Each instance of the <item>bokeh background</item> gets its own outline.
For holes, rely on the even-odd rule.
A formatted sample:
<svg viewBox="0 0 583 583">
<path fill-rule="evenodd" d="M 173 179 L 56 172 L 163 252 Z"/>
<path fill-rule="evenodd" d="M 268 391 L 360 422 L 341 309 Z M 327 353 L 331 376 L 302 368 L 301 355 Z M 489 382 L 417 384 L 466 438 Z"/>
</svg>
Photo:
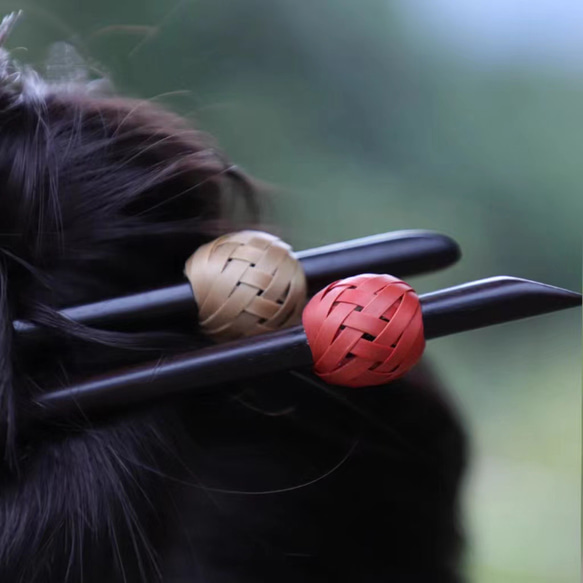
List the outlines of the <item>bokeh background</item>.
<svg viewBox="0 0 583 583">
<path fill-rule="evenodd" d="M 19 59 L 39 64 L 50 54 L 73 59 L 59 42 L 72 43 L 95 70 L 107 74 L 120 91 L 166 103 L 214 134 L 231 158 L 254 175 L 276 186 L 267 218 L 298 249 L 389 230 L 419 228 L 441 231 L 457 238 L 464 252 L 463 262 L 448 271 L 412 281 L 421 292 L 493 275 L 512 274 L 574 289 L 581 288 L 581 228 L 583 213 L 583 5 L 580 0 L 61 0 L 15 2 L 0 1 L 2 12 L 22 7 L 27 15 L 10 43 Z M 472 463 L 463 498 L 469 541 L 467 572 L 476 583 L 570 583 L 579 580 L 580 552 L 581 372 L 581 312 L 569 311 L 432 342 L 428 350 L 460 408 L 472 440 Z"/>
</svg>

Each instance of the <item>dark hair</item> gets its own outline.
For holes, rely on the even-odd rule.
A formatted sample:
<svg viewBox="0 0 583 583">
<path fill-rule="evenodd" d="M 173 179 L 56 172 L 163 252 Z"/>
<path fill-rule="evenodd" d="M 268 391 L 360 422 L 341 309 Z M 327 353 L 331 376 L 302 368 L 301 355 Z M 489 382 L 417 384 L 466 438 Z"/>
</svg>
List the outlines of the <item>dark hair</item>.
<svg viewBox="0 0 583 583">
<path fill-rule="evenodd" d="M 388 387 L 357 391 L 331 390 L 304 371 L 225 388 L 208 397 L 188 398 L 151 410 L 121 413 L 117 418 L 94 423 L 79 421 L 32 428 L 26 422 L 26 404 L 33 394 L 115 364 L 158 355 L 164 351 L 133 350 L 179 329 L 178 323 L 162 322 L 156 330 L 113 333 L 80 328 L 57 318 L 57 308 L 180 282 L 185 259 L 202 243 L 234 227 L 229 220 L 231 201 L 243 200 L 255 218 L 257 203 L 252 182 L 226 160 L 209 137 L 148 102 L 92 97 L 82 92 L 47 87 L 31 93 L 0 88 L 0 419 L 3 460 L 0 476 L 0 581 L 23 583 L 193 581 L 206 583 L 278 581 L 449 582 L 459 581 L 458 491 L 464 464 L 464 439 L 458 421 L 432 376 L 421 370 Z M 52 327 L 55 340 L 41 349 L 20 341 L 11 324 L 17 318 Z M 191 343 L 200 343 L 193 323 L 186 326 Z"/>
</svg>

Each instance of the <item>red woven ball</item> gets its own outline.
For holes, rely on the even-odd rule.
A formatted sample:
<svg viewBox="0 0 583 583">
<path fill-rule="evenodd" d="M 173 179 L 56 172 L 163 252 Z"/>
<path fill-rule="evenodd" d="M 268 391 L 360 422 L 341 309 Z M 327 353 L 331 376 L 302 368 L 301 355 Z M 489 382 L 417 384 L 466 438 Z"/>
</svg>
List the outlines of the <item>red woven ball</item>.
<svg viewBox="0 0 583 583">
<path fill-rule="evenodd" d="M 421 308 L 418 296 L 408 284 L 392 276 L 368 274 L 344 279 L 331 284 L 322 290 L 310 300 L 303 312 L 303 324 L 313 356 L 315 373 L 328 383 L 342 386 L 359 387 L 385 384 L 402 376 L 419 361 L 425 346 Z"/>
</svg>

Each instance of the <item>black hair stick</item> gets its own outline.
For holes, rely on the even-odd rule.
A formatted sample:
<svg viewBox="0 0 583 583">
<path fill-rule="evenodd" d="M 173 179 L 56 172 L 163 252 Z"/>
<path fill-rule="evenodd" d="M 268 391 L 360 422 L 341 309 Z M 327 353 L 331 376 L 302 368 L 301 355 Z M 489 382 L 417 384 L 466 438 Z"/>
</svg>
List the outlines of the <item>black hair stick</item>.
<svg viewBox="0 0 583 583">
<path fill-rule="evenodd" d="M 303 328 L 298 326 L 286 330 L 211 347 L 158 362 L 112 373 L 44 394 L 36 402 L 39 416 L 46 418 L 65 417 L 80 412 L 87 415 L 96 410 L 118 408 L 180 393 L 208 392 L 214 386 L 311 365 L 312 357 Z M 510 277 L 495 277 L 468 283 L 420 296 L 426 339 L 430 339 L 564 309 L 581 306 L 582 294 L 532 281 Z"/>
<path fill-rule="evenodd" d="M 390 273 L 400 277 L 437 270 L 453 264 L 460 258 L 461 254 L 458 244 L 448 236 L 426 230 L 407 230 L 381 234 L 298 252 L 294 255 L 300 260 L 305 273 L 310 293 L 314 293 L 331 282 L 358 273 Z M 178 314 L 187 314 L 192 318 L 196 317 L 196 305 L 190 283 L 178 285 L 61 310 L 63 316 L 80 324 L 103 329 L 123 330 L 135 323 L 142 325 L 148 321 L 174 317 Z M 13 326 L 22 339 L 39 339 L 46 335 L 47 330 L 30 322 L 16 321 Z"/>
</svg>

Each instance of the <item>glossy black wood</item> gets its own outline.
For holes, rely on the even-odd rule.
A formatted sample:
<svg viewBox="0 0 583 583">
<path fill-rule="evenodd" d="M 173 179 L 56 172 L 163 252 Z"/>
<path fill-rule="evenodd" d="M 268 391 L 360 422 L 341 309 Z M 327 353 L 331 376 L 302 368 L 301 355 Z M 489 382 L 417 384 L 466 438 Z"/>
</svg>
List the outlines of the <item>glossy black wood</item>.
<svg viewBox="0 0 583 583">
<path fill-rule="evenodd" d="M 407 230 L 386 233 L 298 252 L 296 256 L 301 262 L 308 282 L 309 292 L 313 295 L 331 282 L 350 276 L 365 273 L 389 273 L 398 277 L 403 277 L 435 271 L 449 266 L 460 260 L 461 252 L 457 243 L 449 237 L 432 231 L 416 230 Z"/>
<path fill-rule="evenodd" d="M 310 293 L 314 293 L 333 281 L 361 273 L 390 273 L 400 277 L 437 270 L 455 263 L 461 256 L 459 247 L 453 239 L 435 232 L 419 230 L 391 232 L 298 252 L 296 256 L 301 262 L 307 279 Z M 171 320 L 182 314 L 196 322 L 196 305 L 190 285 L 185 283 L 170 287 L 70 308 L 60 311 L 65 317 L 88 326 L 111 330 L 124 330 L 136 325 L 146 326 L 147 322 Z M 37 340 L 47 336 L 48 331 L 29 322 L 17 321 L 13 325 L 22 338 Z"/>
<path fill-rule="evenodd" d="M 503 276 L 490 278 L 464 284 L 423 295 L 422 299 L 425 336 L 429 339 L 494 325 L 579 306 L 583 300 L 581 294 L 550 285 L 514 277 Z"/>
<path fill-rule="evenodd" d="M 63 417 L 80 411 L 86 414 L 105 408 L 116 408 L 185 392 L 192 393 L 208 391 L 215 386 L 296 368 L 311 366 L 311 354 L 303 328 L 299 326 L 284 331 L 206 348 L 196 352 L 94 378 L 76 385 L 55 390 L 41 396 L 36 404 L 41 417 Z M 465 284 L 421 296 L 426 339 L 429 339 L 582 305 L 581 294 L 532 281 L 509 277 L 495 277 Z"/>
</svg>

